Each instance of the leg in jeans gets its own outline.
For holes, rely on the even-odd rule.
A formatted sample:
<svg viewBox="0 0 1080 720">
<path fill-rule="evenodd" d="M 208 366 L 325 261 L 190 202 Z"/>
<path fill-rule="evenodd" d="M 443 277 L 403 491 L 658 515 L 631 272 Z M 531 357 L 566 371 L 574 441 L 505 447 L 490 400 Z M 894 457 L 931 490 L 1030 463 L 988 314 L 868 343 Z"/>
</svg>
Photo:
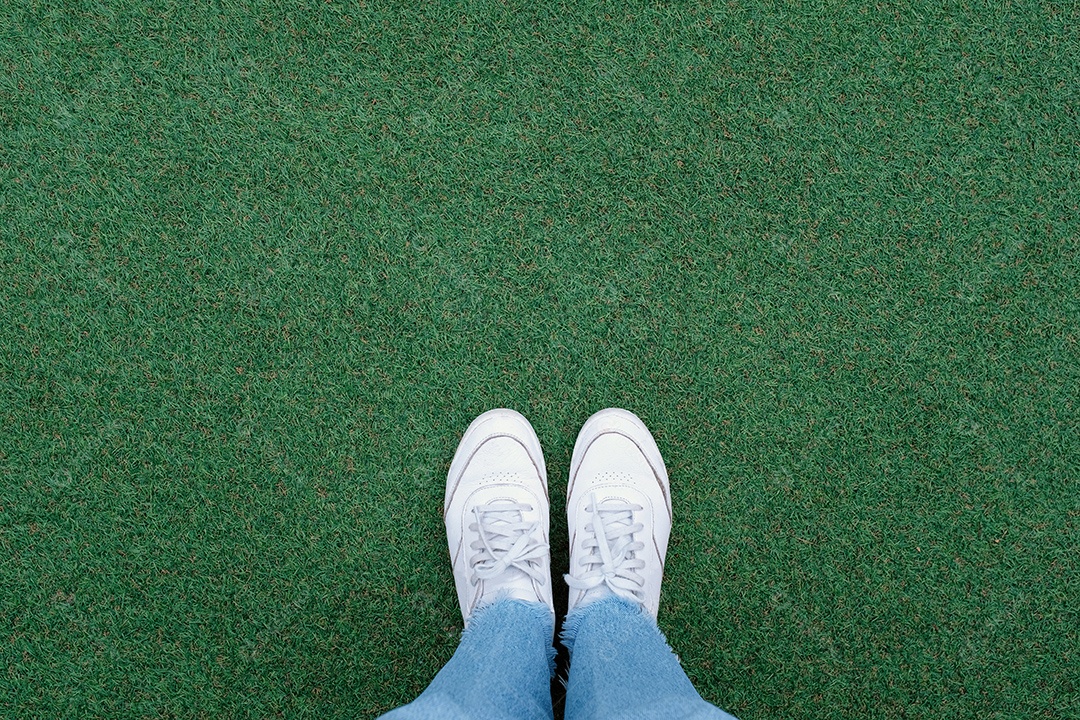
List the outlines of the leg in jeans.
<svg viewBox="0 0 1080 720">
<path fill-rule="evenodd" d="M 571 654 L 570 675 L 567 688 L 565 720 L 673 720 L 686 719 L 735 720 L 732 716 L 703 700 L 694 688 L 654 621 L 640 606 L 625 599 L 613 595 L 576 608 L 567 618 L 562 637 Z"/>
<path fill-rule="evenodd" d="M 665 558 L 673 518 L 670 485 L 666 467 L 652 434 L 638 416 L 624 409 L 608 408 L 592 415 L 582 427 L 573 451 L 567 498 L 567 516 L 571 543 L 568 612 L 563 638 L 571 654 L 566 703 L 566 720 L 711 718 L 728 720 L 732 717 L 705 702 L 695 690 L 656 625 Z"/>
<path fill-rule="evenodd" d="M 550 680 L 554 657 L 553 640 L 554 618 L 550 570 L 549 517 L 546 471 L 540 443 L 529 421 L 510 409 L 494 409 L 477 417 L 463 435 L 448 472 L 443 512 L 454 579 L 465 631 L 454 656 L 417 700 L 384 716 L 396 720 L 416 720 L 429 718 L 515 720 L 551 720 Z"/>
<path fill-rule="evenodd" d="M 553 668 L 554 650 L 552 646 L 553 618 L 546 605 L 515 600 L 499 600 L 474 610 L 456 653 L 437 675 L 429 687 L 412 703 L 383 716 L 384 720 L 490 719 L 495 720 L 552 720 L 550 679 Z"/>
</svg>

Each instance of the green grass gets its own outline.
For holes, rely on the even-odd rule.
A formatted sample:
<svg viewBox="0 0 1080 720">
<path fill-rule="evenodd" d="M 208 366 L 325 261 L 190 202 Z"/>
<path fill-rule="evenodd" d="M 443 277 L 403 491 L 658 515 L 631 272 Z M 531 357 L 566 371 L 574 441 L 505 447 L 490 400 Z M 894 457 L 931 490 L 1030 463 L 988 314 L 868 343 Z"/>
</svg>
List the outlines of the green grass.
<svg viewBox="0 0 1080 720">
<path fill-rule="evenodd" d="M 441 528 L 442 482 L 459 435 L 479 411 L 509 405 L 529 416 L 545 445 L 557 509 L 577 428 L 592 411 L 613 404 L 636 410 L 654 430 L 672 475 L 677 513 L 659 621 L 702 695 L 746 720 L 773 718 L 1080 718 L 1080 221 L 1080 13 L 1074 3 L 866 3 L 238 2 L 28 2 L 0 3 L 0 717 L 370 717 L 415 697 L 453 652 L 461 628 Z M 555 564 L 566 564 L 566 528 L 554 528 Z"/>
</svg>

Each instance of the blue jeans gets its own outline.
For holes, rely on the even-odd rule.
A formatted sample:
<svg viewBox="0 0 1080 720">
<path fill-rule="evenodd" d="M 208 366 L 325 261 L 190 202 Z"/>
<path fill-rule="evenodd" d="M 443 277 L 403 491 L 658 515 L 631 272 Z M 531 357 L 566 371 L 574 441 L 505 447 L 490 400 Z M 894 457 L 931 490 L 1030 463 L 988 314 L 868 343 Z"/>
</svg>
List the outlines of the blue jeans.
<svg viewBox="0 0 1080 720">
<path fill-rule="evenodd" d="M 601 719 L 640 720 L 690 718 L 704 720 L 736 720 L 730 715 L 703 700 L 692 685 L 652 619 L 637 606 L 614 595 L 577 608 L 568 615 L 561 639 L 570 652 L 571 666 L 565 706 L 565 720 Z M 545 605 L 503 599 L 475 611 L 453 657 L 416 701 L 383 715 L 383 720 L 489 720 L 550 720 L 553 716 L 549 683 L 554 669 L 553 618 Z"/>
</svg>

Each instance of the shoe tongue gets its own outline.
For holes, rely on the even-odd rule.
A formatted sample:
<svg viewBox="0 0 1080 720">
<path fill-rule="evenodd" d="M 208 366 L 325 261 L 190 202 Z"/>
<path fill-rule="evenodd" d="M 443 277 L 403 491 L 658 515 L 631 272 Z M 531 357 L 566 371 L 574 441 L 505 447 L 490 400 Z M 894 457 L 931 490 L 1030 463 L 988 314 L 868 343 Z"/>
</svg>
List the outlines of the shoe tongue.
<svg viewBox="0 0 1080 720">
<path fill-rule="evenodd" d="M 615 593 L 607 586 L 602 584 L 585 592 L 578 604 L 586 603 L 612 596 Z"/>
<path fill-rule="evenodd" d="M 615 511 L 630 510 L 632 505 L 630 501 L 624 497 L 613 495 L 609 495 L 601 496 L 597 495 L 595 500 L 597 509 L 601 511 Z"/>
<path fill-rule="evenodd" d="M 495 518 L 505 520 L 509 517 L 512 517 L 514 522 L 522 520 L 522 510 L 517 506 L 521 503 L 510 497 L 501 497 L 492 499 L 481 508 L 483 515 L 489 518 Z"/>
</svg>

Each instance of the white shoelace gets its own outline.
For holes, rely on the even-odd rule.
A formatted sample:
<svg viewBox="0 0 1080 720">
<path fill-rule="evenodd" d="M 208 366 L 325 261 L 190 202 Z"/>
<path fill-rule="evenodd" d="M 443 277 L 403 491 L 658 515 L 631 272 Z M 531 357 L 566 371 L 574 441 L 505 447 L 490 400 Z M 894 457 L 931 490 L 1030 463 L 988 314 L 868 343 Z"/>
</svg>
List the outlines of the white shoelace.
<svg viewBox="0 0 1080 720">
<path fill-rule="evenodd" d="M 636 572 L 645 566 L 644 560 L 636 557 L 636 553 L 644 549 L 644 542 L 634 541 L 634 534 L 643 530 L 643 523 L 634 523 L 633 512 L 642 510 L 642 506 L 610 500 L 600 504 L 594 491 L 585 510 L 591 514 L 591 521 L 584 526 L 587 533 L 582 545 L 588 554 L 578 562 L 586 570 L 565 575 L 565 580 L 571 588 L 587 592 L 604 585 L 615 594 L 637 602 L 644 602 L 644 578 Z"/>
<path fill-rule="evenodd" d="M 539 521 L 529 522 L 523 520 L 523 513 L 532 511 L 532 507 L 526 504 L 502 502 L 472 508 L 477 521 L 469 525 L 470 530 L 479 534 L 479 539 L 471 543 L 471 549 L 476 551 L 470 561 L 475 570 L 473 583 L 483 580 L 497 580 L 512 568 L 519 570 L 540 583 L 546 583 L 540 561 L 548 552 L 548 546 L 534 536 L 539 527 Z"/>
</svg>

